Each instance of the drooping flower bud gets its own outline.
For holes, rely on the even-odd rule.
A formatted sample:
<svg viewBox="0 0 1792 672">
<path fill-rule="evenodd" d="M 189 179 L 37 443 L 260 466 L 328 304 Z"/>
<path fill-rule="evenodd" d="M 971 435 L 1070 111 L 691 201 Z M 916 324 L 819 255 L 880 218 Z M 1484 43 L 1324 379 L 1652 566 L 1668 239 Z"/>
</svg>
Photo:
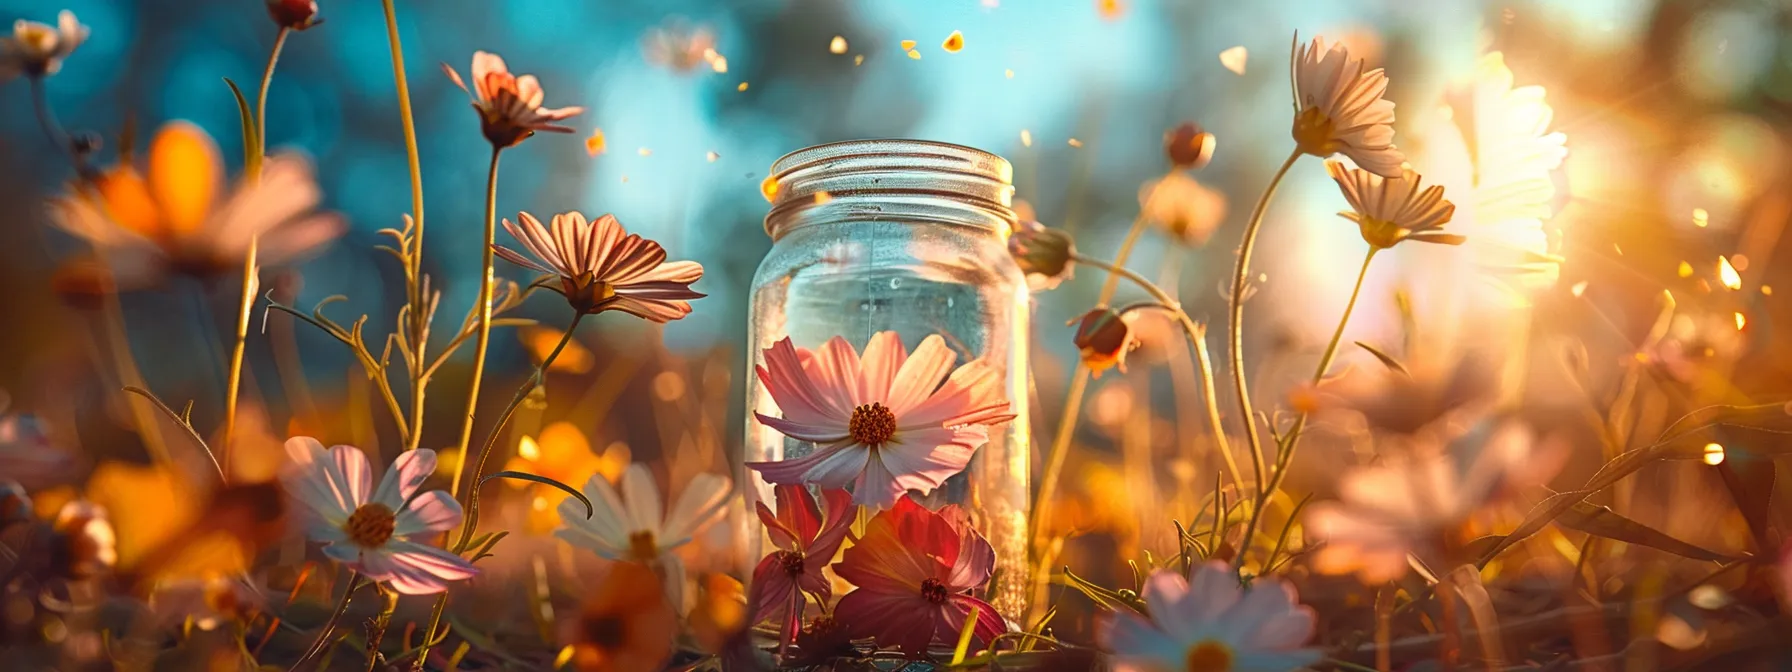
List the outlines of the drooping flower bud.
<svg viewBox="0 0 1792 672">
<path fill-rule="evenodd" d="M 1073 238 L 1064 231 L 1047 227 L 1035 221 L 1025 221 L 1016 226 L 1008 240 L 1008 250 L 1018 266 L 1027 277 L 1029 285 L 1036 291 L 1052 289 L 1064 280 L 1072 277 L 1074 268 L 1072 259 L 1076 253 Z"/>
<path fill-rule="evenodd" d="M 1073 322 L 1078 324 L 1073 342 L 1079 350 L 1082 362 L 1098 379 L 1103 371 L 1116 366 L 1124 374 L 1126 353 L 1138 346 L 1130 327 L 1119 313 L 1110 308 L 1100 307 L 1089 311 Z"/>
<path fill-rule="evenodd" d="M 266 0 L 266 6 L 270 16 L 280 27 L 301 31 L 322 23 L 322 19 L 317 16 L 319 8 L 315 0 Z"/>
<path fill-rule="evenodd" d="M 1212 157 L 1215 149 L 1216 139 L 1212 133 L 1206 132 L 1194 122 L 1186 122 L 1165 133 L 1164 140 L 1165 153 L 1172 165 L 1179 169 L 1198 169 L 1208 164 Z"/>
<path fill-rule="evenodd" d="M 75 580 L 94 578 L 111 570 L 117 562 L 116 535 L 104 509 L 89 502 L 78 500 L 68 503 L 61 509 L 53 526 L 56 536 L 53 551 L 53 569 L 68 578 Z"/>
</svg>

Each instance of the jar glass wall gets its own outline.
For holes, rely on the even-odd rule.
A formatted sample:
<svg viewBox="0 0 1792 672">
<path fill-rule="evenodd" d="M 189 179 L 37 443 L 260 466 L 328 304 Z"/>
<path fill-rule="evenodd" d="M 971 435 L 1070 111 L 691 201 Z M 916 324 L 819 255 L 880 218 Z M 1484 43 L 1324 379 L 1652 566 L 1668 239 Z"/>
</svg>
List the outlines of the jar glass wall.
<svg viewBox="0 0 1792 672">
<path fill-rule="evenodd" d="M 907 495 L 932 509 L 959 504 L 996 551 L 997 564 L 990 602 L 1009 619 L 1021 617 L 1029 593 L 1027 556 L 1029 443 L 1026 401 L 1029 295 L 1025 280 L 1006 251 L 1005 238 L 1014 221 L 1010 165 L 999 157 L 966 147 L 910 140 L 873 140 L 822 145 L 794 152 L 776 162 L 766 188 L 774 203 L 765 223 L 775 245 L 759 267 L 752 288 L 744 462 L 795 460 L 814 454 L 818 445 L 790 437 L 759 420 L 754 413 L 780 418 L 779 408 L 752 367 L 764 364 L 765 350 L 786 337 L 797 348 L 814 352 L 837 336 L 861 354 L 876 334 L 892 331 L 911 354 L 929 337 L 938 336 L 956 357 L 955 366 L 980 361 L 997 370 L 1014 419 L 987 428 L 988 441 L 976 448 L 967 467 L 927 495 L 912 489 Z M 749 504 L 771 501 L 771 486 L 754 470 L 743 470 Z M 761 546 L 764 532 L 752 528 L 747 537 Z"/>
</svg>

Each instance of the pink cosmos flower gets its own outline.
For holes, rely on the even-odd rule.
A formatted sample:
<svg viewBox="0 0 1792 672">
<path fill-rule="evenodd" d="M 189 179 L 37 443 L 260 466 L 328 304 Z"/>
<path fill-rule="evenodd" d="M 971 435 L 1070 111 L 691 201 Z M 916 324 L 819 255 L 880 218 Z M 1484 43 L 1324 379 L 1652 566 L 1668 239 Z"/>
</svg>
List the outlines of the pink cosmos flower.
<svg viewBox="0 0 1792 672">
<path fill-rule="evenodd" d="M 833 618 L 849 628 L 852 638 L 874 637 L 879 646 L 894 646 L 911 655 L 925 655 L 932 643 L 953 644 L 974 607 L 978 616 L 972 637 L 983 646 L 1008 628 L 993 606 L 971 594 L 990 580 L 996 558 L 990 544 L 970 526 L 967 514 L 954 505 L 934 513 L 906 496 L 868 522 L 864 536 L 844 552 L 841 562 L 833 566 L 836 575 L 858 587 L 838 602 Z"/>
<path fill-rule="evenodd" d="M 762 502 L 757 504 L 757 513 L 773 543 L 779 550 L 769 554 L 759 563 L 753 575 L 751 604 L 756 605 L 752 623 L 759 623 L 785 615 L 793 599 L 799 598 L 799 591 L 813 595 L 825 605 L 832 593 L 830 582 L 821 574 L 825 565 L 833 560 L 856 515 L 849 492 L 837 489 L 822 492 L 826 507 L 825 516 L 807 487 L 798 485 L 781 485 L 776 488 L 776 514 Z"/>
<path fill-rule="evenodd" d="M 926 337 L 911 356 L 893 330 L 872 335 L 862 357 L 843 337 L 834 337 L 815 352 L 798 348 L 787 337 L 764 351 L 765 364 L 757 368 L 759 378 L 782 411 L 783 418 L 756 413 L 759 421 L 796 440 L 813 442 L 818 448 L 808 456 L 774 462 L 747 463 L 773 484 L 814 484 L 826 489 L 851 485 L 856 504 L 887 509 L 911 489 L 926 494 L 966 467 L 976 449 L 988 441 L 987 427 L 1014 418 L 1002 389 L 1003 372 L 981 359 L 953 368 L 957 358 L 938 334 Z"/>
<path fill-rule="evenodd" d="M 470 91 L 457 72 L 446 64 L 441 66 L 456 86 L 467 92 L 480 116 L 484 135 L 495 147 L 502 148 L 514 146 L 538 131 L 573 133 L 574 129 L 555 123 L 583 113 L 583 107 L 543 108 L 544 93 L 535 75 L 513 75 L 502 58 L 489 52 L 475 51 L 471 67 L 473 87 Z"/>
<path fill-rule="evenodd" d="M 1300 648 L 1312 635 L 1316 618 L 1312 609 L 1299 604 L 1295 588 L 1279 579 L 1257 578 L 1250 587 L 1241 589 L 1238 579 L 1222 561 L 1195 566 L 1191 582 L 1175 572 L 1157 571 L 1147 581 L 1142 595 L 1151 611 L 1150 619 L 1129 611 L 1121 611 L 1099 623 L 1099 637 L 1120 660 L 1122 670 L 1170 671 L 1285 672 L 1316 662 L 1322 657 L 1317 650 Z"/>
<path fill-rule="evenodd" d="M 443 491 L 416 492 L 436 468 L 437 456 L 433 450 L 419 449 L 401 454 L 374 490 L 370 465 L 362 450 L 345 444 L 326 448 L 312 437 L 294 437 L 284 444 L 291 461 L 280 476 L 285 488 L 315 514 L 307 529 L 307 537 L 325 544 L 323 553 L 355 569 L 371 580 L 387 582 L 401 594 L 434 594 L 447 589 L 447 582 L 471 578 L 477 570 L 460 556 L 414 540 L 453 528 L 461 522 L 462 507 Z"/>
<path fill-rule="evenodd" d="M 536 271 L 559 276 L 562 293 L 574 309 L 589 314 L 615 309 L 661 324 L 681 318 L 691 312 L 690 300 L 706 296 L 689 288 L 703 276 L 703 266 L 693 261 L 666 262 L 667 253 L 658 243 L 627 232 L 614 216 L 607 214 L 590 221 L 581 213 L 573 211 L 552 216 L 550 228 L 528 212 L 519 212 L 518 225 L 505 218 L 503 226 L 533 258 L 494 244 L 494 251 L 500 258 Z"/>
</svg>

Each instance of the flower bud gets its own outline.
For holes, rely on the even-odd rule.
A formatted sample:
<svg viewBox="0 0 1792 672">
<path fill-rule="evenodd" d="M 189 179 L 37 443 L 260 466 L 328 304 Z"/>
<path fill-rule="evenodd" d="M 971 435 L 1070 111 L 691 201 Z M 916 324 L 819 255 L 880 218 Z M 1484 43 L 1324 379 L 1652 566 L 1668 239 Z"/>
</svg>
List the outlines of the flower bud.
<svg viewBox="0 0 1792 672">
<path fill-rule="evenodd" d="M 267 11 L 276 24 L 283 28 L 298 30 L 304 30 L 323 22 L 317 16 L 319 8 L 315 0 L 266 0 Z"/>
<path fill-rule="evenodd" d="M 103 508 L 86 501 L 78 500 L 67 503 L 60 511 L 52 528 L 56 536 L 53 550 L 53 568 L 69 579 L 83 580 L 95 577 L 111 570 L 117 562 L 116 536 Z"/>
<path fill-rule="evenodd" d="M 1116 367 L 1124 374 L 1126 354 L 1137 346 L 1130 327 L 1119 313 L 1110 308 L 1103 307 L 1090 310 L 1078 320 L 1072 320 L 1079 325 L 1072 342 L 1078 347 L 1082 363 L 1098 378 L 1105 369 Z"/>
<path fill-rule="evenodd" d="M 1172 165 L 1179 169 L 1198 169 L 1208 164 L 1215 150 L 1216 138 L 1212 133 L 1205 132 L 1200 126 L 1191 122 L 1186 122 L 1165 133 L 1164 140 L 1165 152 Z"/>
<path fill-rule="evenodd" d="M 1027 276 L 1030 285 L 1035 291 L 1055 288 L 1059 283 L 1073 276 L 1074 240 L 1064 231 L 1047 227 L 1037 222 L 1027 221 L 1016 226 L 1008 240 L 1008 249 L 1017 265 Z"/>
<path fill-rule="evenodd" d="M 34 514 L 34 508 L 32 500 L 22 485 L 15 480 L 0 480 L 0 531 L 12 525 L 32 521 Z"/>
</svg>

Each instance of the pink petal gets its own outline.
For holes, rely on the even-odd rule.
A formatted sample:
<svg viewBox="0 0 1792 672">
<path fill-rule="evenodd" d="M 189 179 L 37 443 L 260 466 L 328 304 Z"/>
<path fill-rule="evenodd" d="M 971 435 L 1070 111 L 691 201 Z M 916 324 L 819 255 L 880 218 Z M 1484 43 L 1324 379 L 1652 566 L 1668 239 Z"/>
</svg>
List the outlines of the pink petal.
<svg viewBox="0 0 1792 672">
<path fill-rule="evenodd" d="M 431 491 L 417 496 L 409 508 L 397 515 L 394 535 L 401 537 L 408 537 L 429 532 L 439 532 L 454 528 L 461 522 L 463 513 L 460 504 L 444 491 Z"/>
<path fill-rule="evenodd" d="M 358 504 L 349 500 L 340 484 L 342 480 L 328 457 L 330 452 L 312 437 L 293 437 L 284 444 L 290 459 L 281 469 L 281 481 L 293 496 L 327 521 L 340 524 Z"/>
<path fill-rule="evenodd" d="M 659 529 L 661 548 L 672 548 L 689 542 L 695 534 L 715 521 L 723 514 L 732 490 L 729 480 L 719 475 L 705 472 L 697 474 L 687 482 Z"/>
<path fill-rule="evenodd" d="M 1001 371 L 983 360 L 977 360 L 958 367 L 941 387 L 923 402 L 898 417 L 899 427 L 948 426 L 963 424 L 996 424 L 1013 418 L 1004 389 L 1004 377 Z"/>
<path fill-rule="evenodd" d="M 447 582 L 472 578 L 478 571 L 462 558 L 439 548 L 408 542 L 397 541 L 388 543 L 380 552 L 369 551 L 362 554 L 363 571 L 371 578 L 390 582 L 391 587 L 399 593 L 413 595 L 438 593 L 446 589 Z"/>
<path fill-rule="evenodd" d="M 703 274 L 703 267 L 695 261 L 678 261 L 665 263 L 632 279 L 630 283 L 663 282 L 672 282 L 684 284 L 690 284 L 700 280 Z"/>
<path fill-rule="evenodd" d="M 418 449 L 402 453 L 383 477 L 378 490 L 374 493 L 372 501 L 382 502 L 395 511 L 436 471 L 437 457 L 435 451 L 427 449 Z"/>
<path fill-rule="evenodd" d="M 1205 621 L 1200 617 L 1201 607 L 1191 595 L 1186 580 L 1175 572 L 1159 570 L 1147 577 L 1142 596 L 1151 607 L 1152 618 L 1165 632 L 1172 633 L 1190 632 L 1204 625 Z"/>
<path fill-rule="evenodd" d="M 762 559 L 755 569 L 752 578 L 748 602 L 754 610 L 750 625 L 778 619 L 787 612 L 793 598 L 797 591 L 797 585 L 785 570 L 780 559 L 775 553 Z"/>
<path fill-rule="evenodd" d="M 1173 636 L 1160 630 L 1149 621 L 1128 610 L 1120 610 L 1101 618 L 1097 622 L 1097 639 L 1109 650 L 1122 660 L 1140 662 L 1148 661 L 1171 665 L 1182 662 L 1174 657 L 1184 654 L 1185 646 Z"/>
<path fill-rule="evenodd" d="M 876 452 L 881 464 L 901 487 L 902 491 L 917 490 L 925 494 L 940 486 L 949 478 L 963 471 L 971 460 L 977 447 L 987 442 L 987 434 L 982 427 L 954 429 L 945 428 L 899 432 L 896 441 L 883 446 Z"/>
<path fill-rule="evenodd" d="M 755 417 L 763 424 L 776 430 L 788 437 L 814 443 L 831 443 L 846 439 L 848 435 L 847 427 L 843 424 L 819 425 L 801 423 L 755 413 Z"/>
<path fill-rule="evenodd" d="M 1188 587 L 1188 596 L 1181 608 L 1174 612 L 1185 617 L 1188 623 L 1208 624 L 1216 622 L 1240 600 L 1241 590 L 1237 577 L 1225 563 L 1215 561 L 1196 566 L 1192 571 Z M 1166 629 L 1172 632 L 1178 632 L 1178 628 L 1171 628 L 1166 623 Z"/>
<path fill-rule="evenodd" d="M 831 562 L 857 516 L 858 507 L 852 504 L 850 492 L 840 489 L 823 490 L 823 496 L 826 503 L 826 522 L 810 543 L 807 553 L 819 563 Z"/>
<path fill-rule="evenodd" d="M 870 402 L 859 395 L 860 359 L 857 353 L 844 337 L 834 336 L 815 352 L 816 356 L 808 369 L 809 374 L 815 379 L 816 385 L 823 393 L 842 401 L 850 408 Z"/>
<path fill-rule="evenodd" d="M 951 372 L 957 357 L 945 343 L 943 338 L 935 334 L 925 338 L 911 355 L 901 362 L 899 370 L 891 380 L 889 394 L 886 402 L 901 421 L 908 421 L 907 416 L 913 414 L 916 408 L 929 398 Z"/>
<path fill-rule="evenodd" d="M 882 331 L 873 335 L 866 346 L 864 355 L 860 362 L 860 371 L 856 393 L 856 398 L 865 402 L 882 402 L 894 412 L 899 412 L 892 399 L 892 385 L 908 356 L 906 349 L 897 333 L 893 331 Z"/>
<path fill-rule="evenodd" d="M 655 323 L 663 324 L 684 317 L 692 311 L 690 305 L 684 301 L 669 301 L 650 299 L 645 299 L 619 294 L 606 301 L 600 306 L 599 310 L 615 310 L 637 316 Z"/>
<path fill-rule="evenodd" d="M 891 507 L 899 500 L 904 499 L 909 488 L 893 474 L 882 459 L 866 459 L 853 482 L 854 502 L 875 509 L 883 509 Z M 870 455 L 872 451 L 866 450 L 865 454 Z M 918 481 L 912 477 L 910 481 Z"/>
<path fill-rule="evenodd" d="M 897 594 L 876 592 L 860 589 L 847 594 L 835 607 L 834 616 L 837 621 L 847 626 L 853 638 L 874 637 L 881 646 L 895 646 L 910 654 L 924 654 L 935 638 L 937 610 L 917 592 L 912 594 Z"/>
<path fill-rule="evenodd" d="M 663 519 L 662 507 L 659 490 L 652 473 L 646 465 L 639 463 L 629 465 L 622 478 L 621 487 L 625 513 L 624 518 L 631 531 L 660 531 Z"/>
<path fill-rule="evenodd" d="M 821 382 L 811 377 L 804 364 L 803 351 L 795 348 L 788 337 L 774 343 L 763 352 L 764 365 L 757 369 L 763 385 L 783 411 L 785 417 L 807 424 L 837 423 L 840 427 L 845 427 L 853 409 L 847 396 L 843 391 L 823 386 Z"/>
<path fill-rule="evenodd" d="M 800 549 L 797 533 L 790 528 L 762 502 L 756 502 L 756 513 L 773 545 L 781 550 L 796 550 Z M 782 493 L 786 488 L 806 490 L 803 486 L 780 485 L 775 487 L 780 493 L 779 508 L 783 510 Z"/>
<path fill-rule="evenodd" d="M 977 622 L 973 629 L 973 638 L 981 645 L 986 645 L 998 635 L 1008 630 L 1007 624 L 990 603 L 967 595 L 955 595 L 950 598 L 948 612 L 952 617 L 941 625 L 949 626 L 948 637 L 956 638 L 961 631 L 964 620 L 968 618 L 973 607 L 977 609 Z"/>
<path fill-rule="evenodd" d="M 805 543 L 815 538 L 822 528 L 821 512 L 817 502 L 807 487 L 784 485 L 775 488 L 776 502 L 779 521 L 788 521 L 793 543 L 788 550 L 800 550 L 796 542 L 800 540 Z"/>
</svg>

